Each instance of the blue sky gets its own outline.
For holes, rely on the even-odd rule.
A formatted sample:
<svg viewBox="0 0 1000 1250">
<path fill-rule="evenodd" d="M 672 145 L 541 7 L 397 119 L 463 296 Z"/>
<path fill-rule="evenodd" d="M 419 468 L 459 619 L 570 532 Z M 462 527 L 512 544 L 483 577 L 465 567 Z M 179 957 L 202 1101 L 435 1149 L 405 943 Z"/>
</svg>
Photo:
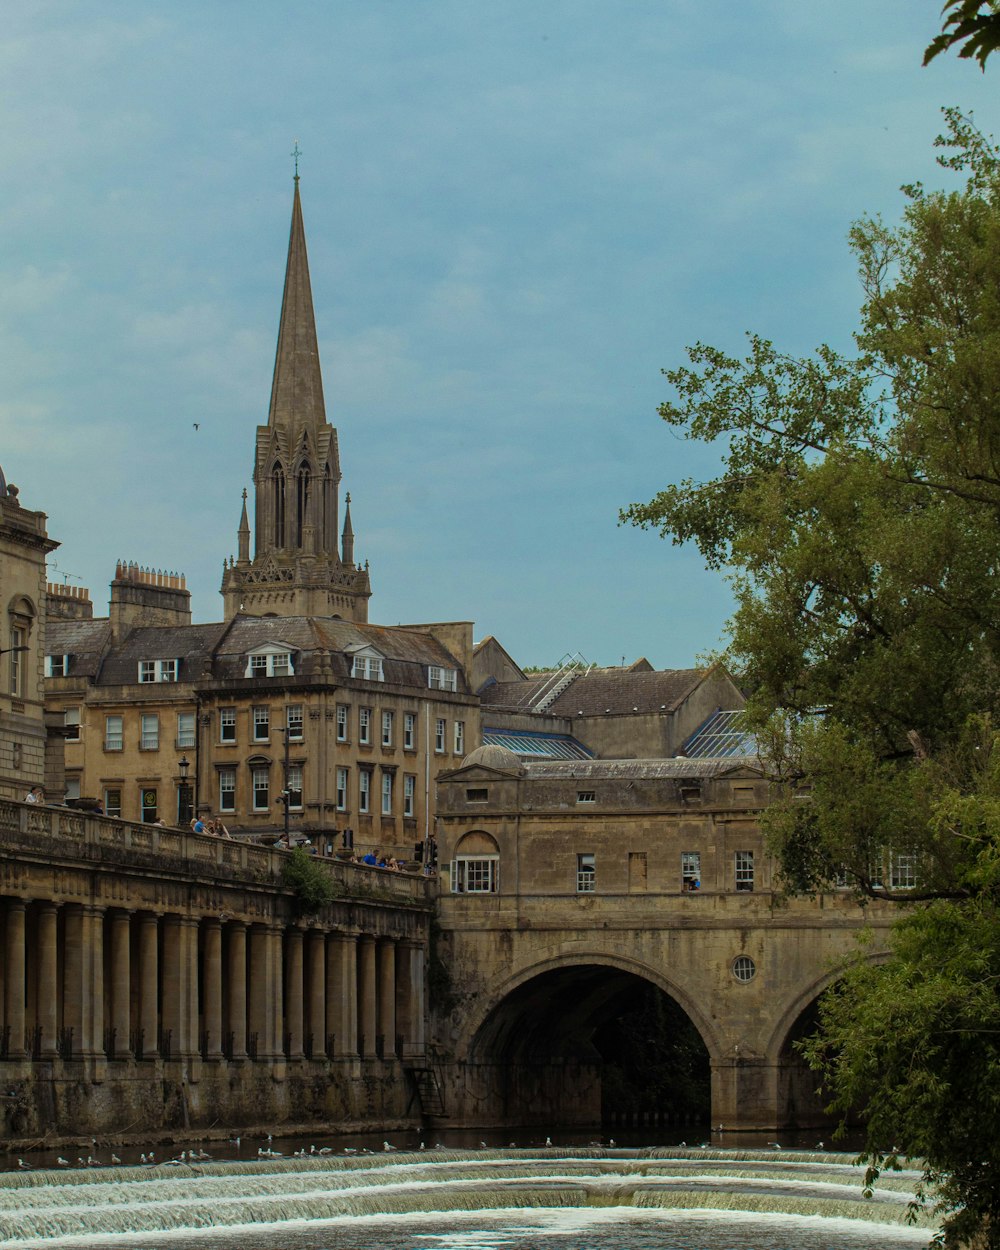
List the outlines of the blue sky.
<svg viewBox="0 0 1000 1250">
<path fill-rule="evenodd" d="M 899 217 L 901 183 L 954 184 L 933 162 L 942 105 L 972 108 L 982 128 L 1000 134 L 996 74 L 946 56 L 921 69 L 922 49 L 938 28 L 939 0 L 504 0 L 492 6 L 470 0 L 174 0 L 169 4 L 17 0 L 0 30 L 2 195 L 0 219 L 0 465 L 60 542 L 53 579 L 83 582 L 103 613 L 116 558 L 186 573 L 197 621 L 221 619 L 221 561 L 235 550 L 241 491 L 250 481 L 255 426 L 266 418 L 291 204 L 292 142 L 301 144 L 301 186 L 329 418 L 337 427 L 360 557 L 372 563 L 371 619 L 381 624 L 469 618 L 525 664 L 555 663 L 567 651 L 606 665 L 645 654 L 657 667 L 684 667 L 722 643 L 730 602 L 724 579 L 703 569 L 696 552 L 617 524 L 618 509 L 682 477 L 712 474 L 715 454 L 677 439 L 657 417 L 668 369 L 699 339 L 737 352 L 750 328 L 801 354 L 823 341 L 848 348 L 860 297 L 845 234 L 863 212 Z"/>
</svg>

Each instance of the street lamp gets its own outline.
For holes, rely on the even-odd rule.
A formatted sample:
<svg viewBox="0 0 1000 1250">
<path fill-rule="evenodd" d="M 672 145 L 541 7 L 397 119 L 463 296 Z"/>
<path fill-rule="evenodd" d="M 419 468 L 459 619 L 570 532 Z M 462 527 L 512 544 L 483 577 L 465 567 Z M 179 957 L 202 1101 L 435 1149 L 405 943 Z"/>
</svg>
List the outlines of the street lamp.
<svg viewBox="0 0 1000 1250">
<path fill-rule="evenodd" d="M 5 649 L 0 648 L 0 656 L 7 654 L 17 653 L 29 651 L 30 647 L 26 645 L 20 645 Z"/>
<path fill-rule="evenodd" d="M 184 799 L 184 820 L 189 821 L 191 817 L 191 809 L 190 792 L 188 786 L 188 771 L 190 767 L 190 763 L 185 755 L 178 762 L 178 766 L 181 776 L 181 782 L 182 792 Z"/>
</svg>

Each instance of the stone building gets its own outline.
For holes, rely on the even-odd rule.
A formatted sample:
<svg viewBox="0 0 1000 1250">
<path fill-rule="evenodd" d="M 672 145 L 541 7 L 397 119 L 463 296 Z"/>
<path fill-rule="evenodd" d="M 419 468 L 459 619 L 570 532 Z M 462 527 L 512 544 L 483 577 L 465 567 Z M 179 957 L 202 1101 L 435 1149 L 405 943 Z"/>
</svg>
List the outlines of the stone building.
<svg viewBox="0 0 1000 1250">
<path fill-rule="evenodd" d="M 58 785 L 58 751 L 49 750 L 47 776 L 47 737 L 43 683 L 43 657 L 45 653 L 45 559 L 59 544 L 47 537 L 45 513 L 22 508 L 17 487 L 7 483 L 0 468 L 0 605 L 4 614 L 0 634 L 0 797 L 23 798 L 30 786 Z"/>
<path fill-rule="evenodd" d="M 349 828 L 359 845 L 389 848 L 409 856 L 432 833 L 431 800 L 437 771 L 454 766 L 480 738 L 478 703 L 471 690 L 472 626 L 467 621 L 384 628 L 368 624 L 369 572 L 355 562 L 349 497 L 338 536 L 341 471 L 336 430 L 326 419 L 297 178 L 268 423 L 257 428 L 254 467 L 255 536 L 253 554 L 245 491 L 237 538 L 239 556 L 226 562 L 223 574 L 224 620 L 193 625 L 185 578 L 119 562 L 111 588 L 109 615 L 95 619 L 89 594 L 50 586 L 46 664 L 48 707 L 66 726 L 66 797 L 100 803 L 108 814 L 148 823 L 187 824 L 194 812 L 220 816 L 233 832 L 274 833 L 287 827 L 330 852 Z"/>
</svg>

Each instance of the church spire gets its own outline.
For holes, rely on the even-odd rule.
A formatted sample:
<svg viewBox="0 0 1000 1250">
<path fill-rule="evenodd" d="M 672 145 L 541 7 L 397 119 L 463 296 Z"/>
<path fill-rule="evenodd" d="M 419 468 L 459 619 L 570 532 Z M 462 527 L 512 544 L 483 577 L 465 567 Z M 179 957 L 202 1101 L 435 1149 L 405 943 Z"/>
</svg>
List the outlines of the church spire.
<svg viewBox="0 0 1000 1250">
<path fill-rule="evenodd" d="M 342 563 L 346 566 L 354 566 L 354 534 L 350 512 L 351 495 L 347 492 L 345 510 L 345 519 L 342 536 Z"/>
<path fill-rule="evenodd" d="M 326 423 L 322 383 L 299 187 L 299 178 L 296 171 L 291 225 L 281 314 L 268 420 L 268 427 L 281 427 L 293 435 L 304 427 L 313 429 Z"/>
<path fill-rule="evenodd" d="M 250 530 L 247 507 L 247 492 L 244 488 L 242 498 L 242 511 L 238 531 L 238 559 L 241 564 L 248 564 L 250 560 Z"/>
</svg>

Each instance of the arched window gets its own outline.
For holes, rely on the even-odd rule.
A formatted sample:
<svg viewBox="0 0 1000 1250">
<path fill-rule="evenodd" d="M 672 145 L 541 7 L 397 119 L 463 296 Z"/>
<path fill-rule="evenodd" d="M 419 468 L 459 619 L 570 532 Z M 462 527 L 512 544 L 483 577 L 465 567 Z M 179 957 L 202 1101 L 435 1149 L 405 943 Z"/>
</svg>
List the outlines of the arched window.
<svg viewBox="0 0 1000 1250">
<path fill-rule="evenodd" d="M 473 831 L 466 834 L 459 840 L 451 866 L 451 892 L 456 893 L 478 894 L 485 893 L 494 894 L 499 892 L 499 874 L 500 860 L 498 844 L 492 836 L 482 831 Z"/>
<path fill-rule="evenodd" d="M 8 689 L 11 696 L 18 699 L 37 695 L 37 691 L 28 691 L 28 677 L 30 670 L 28 662 L 28 651 L 36 614 L 34 604 L 24 596 L 13 599 L 8 608 L 8 640 L 6 650 L 8 650 Z"/>
<path fill-rule="evenodd" d="M 303 531 L 308 519 L 308 513 L 310 489 L 310 469 L 308 463 L 303 463 L 298 470 L 296 482 L 297 497 L 296 504 L 297 508 L 296 519 L 296 545 L 300 547 L 303 545 Z"/>
<path fill-rule="evenodd" d="M 285 478 L 282 466 L 276 463 L 272 470 L 273 514 L 274 528 L 273 541 L 275 548 L 283 548 L 285 544 Z"/>
</svg>

